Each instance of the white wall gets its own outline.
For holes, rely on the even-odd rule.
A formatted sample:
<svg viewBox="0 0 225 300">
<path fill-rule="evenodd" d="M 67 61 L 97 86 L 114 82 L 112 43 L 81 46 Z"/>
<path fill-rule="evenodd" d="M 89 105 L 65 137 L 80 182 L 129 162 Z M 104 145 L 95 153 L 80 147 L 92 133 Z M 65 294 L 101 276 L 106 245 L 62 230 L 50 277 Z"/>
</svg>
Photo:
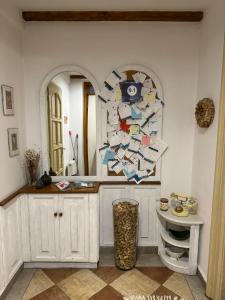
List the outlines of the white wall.
<svg viewBox="0 0 225 300">
<path fill-rule="evenodd" d="M 5 84 L 12 86 L 14 88 L 15 116 L 3 116 L 2 101 L 0 101 L 0 164 L 1 168 L 0 183 L 0 197 L 1 199 L 21 187 L 25 182 L 25 178 L 22 166 L 25 140 L 24 107 L 23 82 L 23 69 L 22 46 L 22 29 L 21 25 L 16 23 L 9 18 L 4 12 L 0 10 L 0 81 L 0 85 Z M 8 143 L 7 128 L 19 128 L 20 137 L 20 151 L 21 155 L 13 158 L 9 158 Z M 29 126 L 31 127 L 32 121 L 31 118 Z"/>
<path fill-rule="evenodd" d="M 225 25 L 225 4 L 224 0 L 215 0 L 212 6 L 205 15 L 205 16 L 202 26 L 200 44 L 201 48 L 200 55 L 200 62 L 198 88 L 198 98 L 199 100 L 205 97 L 208 97 L 214 100 L 216 109 L 216 115 L 213 124 L 207 129 L 201 129 L 196 126 L 194 139 L 195 139 L 193 162 L 192 193 L 199 201 L 199 213 L 204 220 L 204 224 L 201 235 L 199 259 L 199 267 L 205 279 L 207 275 L 209 247 L 210 233 L 211 214 L 213 191 L 216 148 L 217 138 L 218 113 L 220 96 L 221 75 L 223 56 L 224 33 Z"/>
<path fill-rule="evenodd" d="M 191 192 L 191 183 L 194 127 L 194 105 L 196 98 L 198 67 L 198 53 L 200 24 L 172 23 L 93 23 L 57 23 L 32 23 L 26 24 L 24 38 L 25 82 L 30 82 L 26 87 L 26 108 L 29 113 L 26 117 L 28 145 L 33 144 L 35 140 L 41 142 L 39 107 L 39 96 L 41 83 L 48 72 L 57 66 L 65 64 L 78 64 L 93 73 L 101 88 L 108 74 L 116 67 L 126 64 L 142 64 L 154 70 L 161 80 L 164 90 L 166 104 L 165 109 L 163 132 L 163 138 L 169 143 L 169 149 L 163 158 L 162 171 L 162 194 L 166 196 L 173 191 Z M 34 125 L 31 129 L 28 125 L 31 119 Z"/>
<path fill-rule="evenodd" d="M 70 151 L 70 142 L 69 135 L 70 125 L 69 127 L 70 121 L 70 80 L 69 75 L 64 74 L 60 74 L 53 78 L 52 82 L 56 84 L 61 89 L 62 93 L 62 106 L 63 126 L 63 146 L 65 150 L 64 151 L 64 171 L 69 161 L 70 160 L 72 159 Z M 64 122 L 64 116 L 68 117 L 67 124 L 64 123 Z"/>
<path fill-rule="evenodd" d="M 84 174 L 83 150 L 83 81 L 79 80 L 73 80 L 75 79 L 71 80 L 70 91 L 70 130 L 72 131 L 73 139 L 73 141 L 77 133 L 78 135 L 78 164 L 79 174 L 82 175 Z M 72 160 L 73 156 L 73 154 L 71 158 Z"/>
</svg>

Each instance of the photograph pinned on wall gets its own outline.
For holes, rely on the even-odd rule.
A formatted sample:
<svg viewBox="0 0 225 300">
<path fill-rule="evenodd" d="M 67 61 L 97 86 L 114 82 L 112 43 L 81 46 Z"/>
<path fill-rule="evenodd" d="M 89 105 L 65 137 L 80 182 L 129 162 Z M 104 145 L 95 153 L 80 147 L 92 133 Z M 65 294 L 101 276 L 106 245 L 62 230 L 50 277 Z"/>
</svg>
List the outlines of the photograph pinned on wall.
<svg viewBox="0 0 225 300">
<path fill-rule="evenodd" d="M 8 131 L 8 138 L 9 152 L 9 156 L 11 157 L 18 156 L 19 154 L 19 146 L 18 129 L 16 128 L 9 128 Z"/>
<path fill-rule="evenodd" d="M 1 87 L 2 95 L 3 113 L 6 116 L 13 116 L 14 114 L 14 105 L 13 88 L 11 87 L 6 85 L 2 85 Z"/>
</svg>

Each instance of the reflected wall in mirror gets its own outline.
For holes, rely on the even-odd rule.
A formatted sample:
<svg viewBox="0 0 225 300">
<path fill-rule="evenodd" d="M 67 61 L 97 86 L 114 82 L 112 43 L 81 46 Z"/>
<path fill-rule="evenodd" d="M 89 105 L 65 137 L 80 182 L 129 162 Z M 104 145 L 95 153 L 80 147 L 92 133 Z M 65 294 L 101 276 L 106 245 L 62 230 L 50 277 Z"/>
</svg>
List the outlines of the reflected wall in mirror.
<svg viewBox="0 0 225 300">
<path fill-rule="evenodd" d="M 49 83 L 47 89 L 47 108 L 48 130 L 48 155 L 49 169 L 51 169 L 51 174 L 57 176 L 96 176 L 96 100 L 94 88 L 89 80 L 81 74 L 72 72 L 63 72 L 54 77 Z"/>
</svg>

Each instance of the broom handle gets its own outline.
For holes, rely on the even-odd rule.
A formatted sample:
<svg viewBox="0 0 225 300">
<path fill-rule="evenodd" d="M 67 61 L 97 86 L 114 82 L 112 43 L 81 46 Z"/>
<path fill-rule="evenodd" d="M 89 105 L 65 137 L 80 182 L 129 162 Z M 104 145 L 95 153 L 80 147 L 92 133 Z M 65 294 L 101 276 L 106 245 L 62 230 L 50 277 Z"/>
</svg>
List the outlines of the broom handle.
<svg viewBox="0 0 225 300">
<path fill-rule="evenodd" d="M 78 160 L 78 139 L 79 137 L 77 133 L 76 136 L 75 144 L 76 148 L 76 157 L 77 171 L 77 175 L 79 175 Z"/>
</svg>

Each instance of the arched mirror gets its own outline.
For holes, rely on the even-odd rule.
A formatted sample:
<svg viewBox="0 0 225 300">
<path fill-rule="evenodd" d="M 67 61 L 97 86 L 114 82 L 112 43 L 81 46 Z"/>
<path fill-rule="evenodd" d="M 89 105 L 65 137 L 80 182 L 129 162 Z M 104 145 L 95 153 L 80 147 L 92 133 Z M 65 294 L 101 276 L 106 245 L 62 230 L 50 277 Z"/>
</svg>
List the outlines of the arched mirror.
<svg viewBox="0 0 225 300">
<path fill-rule="evenodd" d="M 47 167 L 49 171 L 51 176 L 96 176 L 96 92 L 92 83 L 86 76 L 78 72 L 70 72 L 62 72 L 53 77 L 47 84 L 46 93 L 46 108 L 47 130 L 46 134 L 47 138 Z"/>
</svg>

